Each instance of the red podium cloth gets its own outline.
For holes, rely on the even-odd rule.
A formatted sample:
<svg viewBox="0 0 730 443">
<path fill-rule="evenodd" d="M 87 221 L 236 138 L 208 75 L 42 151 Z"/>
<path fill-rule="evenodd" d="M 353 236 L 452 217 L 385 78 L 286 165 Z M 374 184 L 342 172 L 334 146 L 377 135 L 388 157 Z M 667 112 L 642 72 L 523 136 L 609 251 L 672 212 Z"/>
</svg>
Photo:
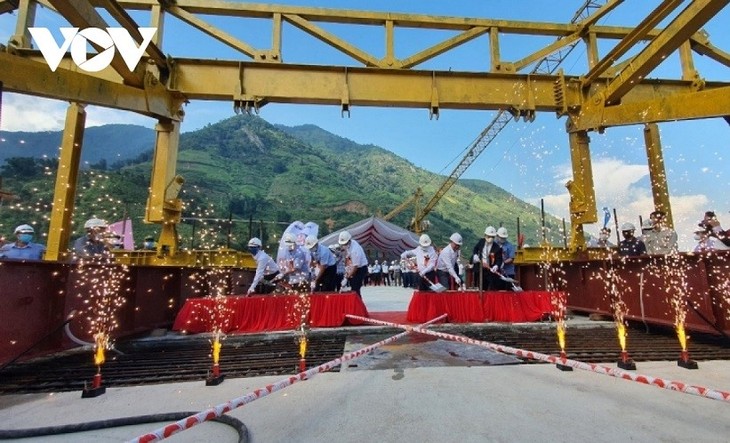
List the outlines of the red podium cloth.
<svg viewBox="0 0 730 443">
<path fill-rule="evenodd" d="M 540 320 L 545 313 L 551 313 L 553 309 L 551 299 L 551 293 L 544 291 L 535 291 L 509 292 L 499 291 L 497 292 L 485 292 L 484 295 L 483 307 L 485 316 L 485 321 L 504 322 L 530 322 Z"/>
<path fill-rule="evenodd" d="M 483 308 L 480 302 L 478 292 L 442 292 L 442 293 L 414 291 L 408 308 L 407 319 L 410 323 L 423 323 L 445 313 L 448 315 L 447 322 L 454 323 L 482 322 L 484 318 Z"/>
<path fill-rule="evenodd" d="M 230 296 L 225 298 L 216 309 L 214 300 L 209 298 L 189 298 L 179 312 L 173 326 L 173 330 L 191 333 L 210 332 L 215 324 L 225 332 L 252 332 L 296 329 L 300 324 L 302 298 L 295 296 L 266 296 L 256 297 Z M 319 293 L 310 295 L 308 299 L 310 304 L 309 323 L 311 327 L 333 327 L 355 322 L 348 320 L 344 315 L 349 314 L 368 317 L 367 309 L 360 298 L 354 293 Z"/>
<path fill-rule="evenodd" d="M 482 322 L 486 321 L 509 322 L 520 322 L 537 321 L 546 313 L 552 312 L 551 293 L 542 291 L 507 292 L 503 291 L 483 291 L 481 303 L 478 291 L 451 291 L 439 293 L 415 291 L 408 308 L 407 319 L 409 323 L 422 323 L 432 319 L 444 313 L 448 314 L 448 322 L 453 323 Z"/>
</svg>

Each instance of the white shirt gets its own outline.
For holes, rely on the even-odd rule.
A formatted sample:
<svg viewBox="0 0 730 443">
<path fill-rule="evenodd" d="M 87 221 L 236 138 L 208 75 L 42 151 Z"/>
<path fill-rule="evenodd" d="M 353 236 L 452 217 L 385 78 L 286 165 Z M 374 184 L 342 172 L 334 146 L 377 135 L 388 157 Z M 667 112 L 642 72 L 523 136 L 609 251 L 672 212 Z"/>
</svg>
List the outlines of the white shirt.
<svg viewBox="0 0 730 443">
<path fill-rule="evenodd" d="M 355 239 L 351 239 L 348 246 L 346 248 L 346 256 L 348 260 L 350 265 L 359 268 L 368 265 L 368 261 L 363 249 Z"/>
<path fill-rule="evenodd" d="M 253 280 L 251 284 L 251 288 L 255 288 L 265 275 L 269 275 L 275 273 L 279 271 L 279 267 L 273 259 L 267 254 L 263 250 L 259 250 L 255 256 L 253 256 L 257 263 L 257 267 L 255 275 Z"/>
<path fill-rule="evenodd" d="M 456 279 L 459 276 L 456 273 L 455 268 L 459 255 L 459 251 L 454 251 L 450 242 L 449 245 L 442 249 L 442 250 L 438 257 L 436 268 L 438 270 L 447 272 Z"/>
<path fill-rule="evenodd" d="M 421 247 L 408 251 L 406 251 L 401 254 L 401 258 L 406 259 L 414 256 L 416 257 L 416 261 L 418 273 L 422 276 L 434 270 L 435 269 L 438 256 L 433 246 L 428 246 L 425 250 Z"/>
<path fill-rule="evenodd" d="M 296 245 L 293 251 L 287 248 L 285 250 L 281 251 L 278 262 L 280 269 L 285 275 L 289 284 L 298 284 L 308 279 L 310 271 L 310 262 L 309 255 L 305 252 L 303 247 Z"/>
</svg>

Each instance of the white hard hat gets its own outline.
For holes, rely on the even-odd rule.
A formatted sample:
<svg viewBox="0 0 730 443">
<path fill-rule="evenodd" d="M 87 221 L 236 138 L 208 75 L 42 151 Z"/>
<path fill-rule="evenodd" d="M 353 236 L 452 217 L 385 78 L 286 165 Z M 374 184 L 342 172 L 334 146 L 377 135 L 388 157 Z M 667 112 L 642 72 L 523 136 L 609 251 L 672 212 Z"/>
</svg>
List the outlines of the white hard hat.
<svg viewBox="0 0 730 443">
<path fill-rule="evenodd" d="M 34 228 L 31 226 L 27 224 L 23 224 L 18 226 L 15 228 L 14 234 L 23 233 L 34 233 Z"/>
<path fill-rule="evenodd" d="M 84 227 L 85 229 L 102 228 L 106 228 L 108 225 L 106 221 L 102 219 L 96 218 L 91 218 L 85 222 Z"/>
<path fill-rule="evenodd" d="M 649 219 L 647 219 L 642 222 L 642 230 L 649 230 L 653 229 L 653 224 L 651 220 Z"/>
<path fill-rule="evenodd" d="M 293 234 L 289 233 L 285 233 L 282 238 L 283 242 L 287 244 L 296 244 L 296 240 Z"/>
<path fill-rule="evenodd" d="M 621 231 L 635 231 L 635 227 L 632 223 L 628 222 L 626 222 L 621 225 Z"/>
<path fill-rule="evenodd" d="M 501 238 L 508 238 L 508 233 L 506 228 L 504 227 L 500 227 L 496 232 L 497 236 L 498 236 Z"/>
<path fill-rule="evenodd" d="M 340 245 L 344 245 L 350 242 L 351 238 L 352 238 L 351 234 L 347 231 L 341 231 L 339 235 L 338 242 Z"/>
<path fill-rule="evenodd" d="M 308 235 L 305 240 L 304 244 L 306 248 L 311 250 L 312 249 L 317 245 L 318 241 L 317 237 L 313 235 Z"/>
<path fill-rule="evenodd" d="M 462 237 L 459 233 L 455 233 L 450 236 L 449 240 L 457 245 L 462 245 L 463 241 Z"/>
<path fill-rule="evenodd" d="M 248 243 L 248 247 L 261 247 L 262 245 L 262 243 L 260 239 L 255 237 L 253 238 L 251 238 Z"/>
<path fill-rule="evenodd" d="M 336 252 L 340 247 L 340 245 L 336 243 L 332 243 L 334 244 L 330 244 L 328 247 L 332 252 Z"/>
<path fill-rule="evenodd" d="M 422 247 L 427 247 L 431 245 L 432 243 L 431 239 L 430 238 L 427 234 L 422 234 L 419 239 L 419 245 Z"/>
<path fill-rule="evenodd" d="M 496 237 L 497 233 L 496 229 L 494 227 L 490 226 L 488 226 L 485 230 L 484 235 L 487 236 Z"/>
</svg>

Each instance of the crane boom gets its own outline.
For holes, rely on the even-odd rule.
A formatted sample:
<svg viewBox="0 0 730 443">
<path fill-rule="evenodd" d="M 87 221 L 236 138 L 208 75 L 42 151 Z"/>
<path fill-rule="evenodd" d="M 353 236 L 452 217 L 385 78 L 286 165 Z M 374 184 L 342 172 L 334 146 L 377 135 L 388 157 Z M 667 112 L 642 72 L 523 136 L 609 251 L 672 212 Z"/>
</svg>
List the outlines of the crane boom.
<svg viewBox="0 0 730 443">
<path fill-rule="evenodd" d="M 501 108 L 490 124 L 481 133 L 477 139 L 473 142 L 460 162 L 441 185 L 433 196 L 426 204 L 421 211 L 417 212 L 410 226 L 411 230 L 417 233 L 421 233 L 421 224 L 424 219 L 459 178 L 486 148 L 509 123 L 513 118 L 518 119 L 520 115 L 518 112 L 508 112 Z M 610 0 L 606 2 L 588 0 L 576 11 L 570 23 L 578 23 L 584 26 L 594 23 L 625 0 Z M 572 43 L 541 59 L 530 73 L 552 74 L 577 45 L 578 39 Z M 525 121 L 534 121 L 534 112 L 524 114 Z M 594 9 L 600 9 L 594 13 L 590 14 Z"/>
</svg>

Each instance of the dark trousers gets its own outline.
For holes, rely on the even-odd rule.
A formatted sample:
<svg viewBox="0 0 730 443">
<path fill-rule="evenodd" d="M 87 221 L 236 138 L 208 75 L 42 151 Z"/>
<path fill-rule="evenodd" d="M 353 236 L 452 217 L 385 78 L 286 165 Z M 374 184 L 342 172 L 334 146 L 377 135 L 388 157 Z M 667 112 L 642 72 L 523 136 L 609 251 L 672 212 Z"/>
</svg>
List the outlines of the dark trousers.
<svg viewBox="0 0 730 443">
<path fill-rule="evenodd" d="M 317 287 L 315 288 L 315 292 L 331 292 L 335 291 L 338 282 L 337 277 L 337 265 L 332 265 L 325 268 L 325 269 L 321 278 L 319 279 Z"/>
<path fill-rule="evenodd" d="M 365 276 L 367 276 L 368 272 L 367 266 L 362 266 L 356 270 L 350 281 L 351 290 L 358 294 L 359 297 L 362 298 L 361 292 L 360 292 Z"/>
<path fill-rule="evenodd" d="M 431 271 L 424 275 L 426 278 L 422 278 L 419 274 L 415 273 L 412 275 L 417 276 L 419 282 L 418 286 L 418 290 L 423 291 L 431 291 L 431 284 L 426 280 L 427 277 L 430 281 L 435 283 L 436 277 L 436 271 Z"/>
<path fill-rule="evenodd" d="M 256 287 L 254 292 L 257 294 L 268 294 L 273 292 L 276 287 L 276 285 L 270 282 L 279 274 L 278 270 L 277 272 L 264 276 L 262 281 L 258 283 Z"/>
</svg>

